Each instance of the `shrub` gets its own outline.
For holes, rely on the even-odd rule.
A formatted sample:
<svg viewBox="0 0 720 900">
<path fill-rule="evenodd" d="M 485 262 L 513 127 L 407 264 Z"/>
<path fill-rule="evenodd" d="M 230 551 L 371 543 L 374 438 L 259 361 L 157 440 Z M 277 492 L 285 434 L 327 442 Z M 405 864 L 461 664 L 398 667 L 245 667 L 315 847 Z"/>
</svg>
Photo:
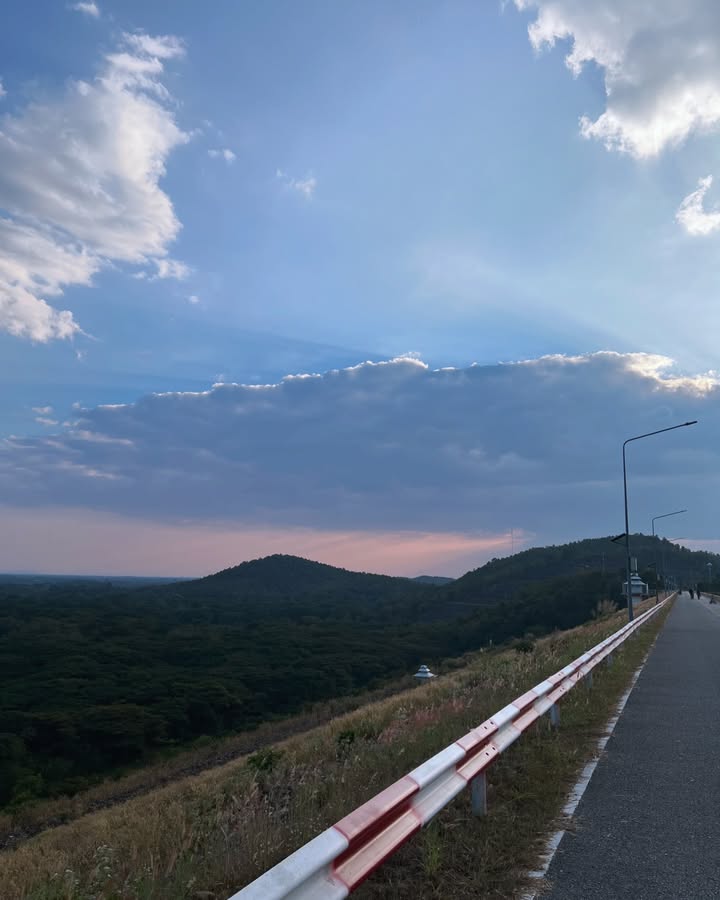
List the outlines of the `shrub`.
<svg viewBox="0 0 720 900">
<path fill-rule="evenodd" d="M 248 766 L 258 772 L 271 772 L 283 755 L 283 751 L 270 748 L 264 748 L 248 757 L 247 762 Z"/>
</svg>

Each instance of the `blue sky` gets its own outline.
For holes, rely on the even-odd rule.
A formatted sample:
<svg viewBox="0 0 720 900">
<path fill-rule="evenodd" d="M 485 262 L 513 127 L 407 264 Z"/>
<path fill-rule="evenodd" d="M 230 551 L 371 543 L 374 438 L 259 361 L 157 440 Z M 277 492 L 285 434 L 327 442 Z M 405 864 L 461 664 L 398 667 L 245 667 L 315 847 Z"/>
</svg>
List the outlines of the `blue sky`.
<svg viewBox="0 0 720 900">
<path fill-rule="evenodd" d="M 639 0 L 517 0 L 513 2 L 213 3 L 210 14 L 196 3 L 10 3 L 0 38 L 0 427 L 8 517 L 22 511 L 29 557 L 7 551 L 0 568 L 60 566 L 32 541 L 61 510 L 96 532 L 98 517 L 123 516 L 127 528 L 183 529 L 217 529 L 240 556 L 289 544 L 317 553 L 317 543 L 290 539 L 285 529 L 312 528 L 316 542 L 343 528 L 326 559 L 350 559 L 348 542 L 390 528 L 405 536 L 391 562 L 370 548 L 354 565 L 412 571 L 427 535 L 453 532 L 461 562 L 446 547 L 433 565 L 459 567 L 498 546 L 511 526 L 538 542 L 618 529 L 611 505 L 596 526 L 543 524 L 526 483 L 507 523 L 487 514 L 474 524 L 458 509 L 417 531 L 418 509 L 399 515 L 397 498 L 385 509 L 368 485 L 378 480 L 371 453 L 356 459 L 352 472 L 368 469 L 357 485 L 346 471 L 315 485 L 314 513 L 295 484 L 275 499 L 268 481 L 262 504 L 234 470 L 233 505 L 172 502 L 165 492 L 151 490 L 175 465 L 159 433 L 140 467 L 113 457 L 111 479 L 145 487 L 108 494 L 88 449 L 136 439 L 117 429 L 102 443 L 103 404 L 126 404 L 135 423 L 154 393 L 177 392 L 182 411 L 184 392 L 207 392 L 214 383 L 276 384 L 289 374 L 322 373 L 410 355 L 434 369 L 499 371 L 496 364 L 560 354 L 650 354 L 639 368 L 636 356 L 586 357 L 609 387 L 594 399 L 599 419 L 621 406 L 614 391 L 650 391 L 660 411 L 715 402 L 719 214 L 714 211 L 717 127 L 720 122 L 720 15 L 708 0 L 666 0 L 652 9 Z M 297 406 L 274 409 L 251 426 L 310 467 L 274 464 L 254 484 L 288 469 L 310 472 L 319 454 L 302 439 L 306 412 L 321 431 L 342 417 L 297 395 Z M 493 452 L 459 423 L 455 443 L 466 451 L 520 455 L 530 409 L 518 404 L 526 420 L 495 418 L 493 428 L 508 428 L 509 444 Z M 359 415 L 387 433 L 393 421 L 382 402 L 393 366 L 378 370 Z M 189 460 L 182 416 L 171 424 L 183 461 L 181 494 L 194 477 L 214 477 Z M 401 491 L 441 491 L 426 460 L 410 486 L 394 468 L 393 485 Z M 137 552 L 101 563 L 121 571 L 150 570 Z M 203 416 L 198 435 L 209 454 L 218 439 L 218 422 Z M 576 393 L 563 418 L 585 422 L 588 407 Z M 474 396 L 480 422 L 491 397 L 468 375 Z M 63 561 L 71 571 L 84 567 L 81 539 Z M 248 467 L 264 461 L 268 448 L 243 446 Z M 691 538 L 714 541 L 710 511 Z M 66 463 L 81 456 L 86 478 L 75 484 Z M 55 442 L 69 456 L 52 462 L 44 452 Z M 549 429 L 565 428 L 552 423 L 553 395 L 544 391 Z M 194 571 L 233 560 L 200 557 Z M 436 408 L 417 391 L 409 409 Z M 356 497 L 342 516 L 337 489 Z M 349 402 L 324 375 L 338 409 Z M 550 441 L 547 464 L 560 465 L 561 451 Z M 155 563 L 164 572 L 179 562 L 168 555 Z M 443 470 L 449 486 L 466 468 Z M 77 431 L 97 436 L 78 449 Z M 401 458 L 412 457 L 410 425 Z M 382 434 L 364 430 L 366 447 Z M 20 488 L 27 470 L 35 487 Z M 379 515 L 365 514 L 369 496 Z"/>
</svg>

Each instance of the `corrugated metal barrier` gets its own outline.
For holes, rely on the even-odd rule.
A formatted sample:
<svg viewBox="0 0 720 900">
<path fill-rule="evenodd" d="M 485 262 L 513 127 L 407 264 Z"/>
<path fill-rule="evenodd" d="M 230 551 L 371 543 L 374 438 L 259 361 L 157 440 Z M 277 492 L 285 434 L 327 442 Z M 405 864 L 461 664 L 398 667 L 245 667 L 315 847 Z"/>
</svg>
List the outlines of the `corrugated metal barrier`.
<svg viewBox="0 0 720 900">
<path fill-rule="evenodd" d="M 667 604 L 666 600 L 647 611 L 562 669 L 516 699 L 487 720 L 355 810 L 234 895 L 230 900 L 339 900 L 346 897 L 407 840 L 424 826 L 459 793 L 470 785 L 474 813 L 481 816 L 486 810 L 485 772 L 492 762 L 541 716 L 549 711 L 553 725 L 559 722 L 558 701 L 581 680 L 592 677 L 592 669 L 604 660 L 611 661 L 611 655 L 634 631 L 656 615 Z"/>
</svg>

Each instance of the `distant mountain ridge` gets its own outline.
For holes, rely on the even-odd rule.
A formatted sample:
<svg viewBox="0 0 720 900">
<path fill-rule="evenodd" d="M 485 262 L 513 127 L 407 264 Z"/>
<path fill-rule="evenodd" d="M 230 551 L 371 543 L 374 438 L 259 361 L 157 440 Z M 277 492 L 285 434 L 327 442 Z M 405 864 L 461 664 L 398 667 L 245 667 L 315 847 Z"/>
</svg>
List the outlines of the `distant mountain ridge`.
<svg viewBox="0 0 720 900">
<path fill-rule="evenodd" d="M 131 588 L 136 588 L 148 585 L 159 585 L 175 583 L 190 580 L 185 577 L 161 576 L 107 575 L 82 575 L 43 573 L 0 573 L 0 584 L 37 585 L 63 585 L 76 584 L 84 586 L 95 584 L 110 584 L 114 587 Z"/>
<path fill-rule="evenodd" d="M 617 601 L 621 600 L 619 583 L 624 579 L 625 549 L 606 536 L 559 545 L 531 548 L 507 557 L 494 559 L 456 579 L 425 575 L 407 578 L 353 571 L 287 554 L 275 554 L 242 563 L 200 579 L 172 584 L 159 588 L 178 598 L 196 596 L 221 598 L 242 602 L 247 609 L 266 615 L 265 604 L 271 600 L 275 611 L 284 610 L 294 616 L 304 611 L 321 613 L 335 607 L 341 597 L 347 608 L 356 608 L 364 615 L 387 616 L 389 620 L 435 621 L 462 618 L 471 614 L 473 609 L 508 601 L 522 589 L 559 578 L 570 578 L 591 572 L 599 572 L 618 580 Z M 695 583 L 706 578 L 709 561 L 720 580 L 720 555 L 702 551 L 693 551 L 660 538 L 638 534 L 631 536 L 631 551 L 638 559 L 641 573 L 656 563 L 660 572 L 664 570 L 679 582 Z"/>
</svg>

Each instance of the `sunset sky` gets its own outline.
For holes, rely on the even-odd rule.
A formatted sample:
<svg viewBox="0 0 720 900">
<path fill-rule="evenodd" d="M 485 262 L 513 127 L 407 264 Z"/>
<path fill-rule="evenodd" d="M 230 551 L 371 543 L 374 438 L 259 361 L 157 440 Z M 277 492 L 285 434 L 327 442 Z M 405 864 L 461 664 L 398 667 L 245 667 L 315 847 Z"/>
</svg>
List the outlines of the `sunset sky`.
<svg viewBox="0 0 720 900">
<path fill-rule="evenodd" d="M 217 2 L 9 2 L 0 32 L 0 571 L 200 575 L 267 553 L 288 552 L 359 570 L 454 575 L 515 549 L 623 531 L 621 447 L 624 438 L 698 418 L 699 425 L 632 445 L 629 455 L 631 530 L 649 532 L 651 516 L 688 507 L 658 530 L 695 547 L 720 547 L 720 365 L 720 181 L 716 148 L 720 130 L 720 5 L 710 0 L 412 0 Z"/>
</svg>

